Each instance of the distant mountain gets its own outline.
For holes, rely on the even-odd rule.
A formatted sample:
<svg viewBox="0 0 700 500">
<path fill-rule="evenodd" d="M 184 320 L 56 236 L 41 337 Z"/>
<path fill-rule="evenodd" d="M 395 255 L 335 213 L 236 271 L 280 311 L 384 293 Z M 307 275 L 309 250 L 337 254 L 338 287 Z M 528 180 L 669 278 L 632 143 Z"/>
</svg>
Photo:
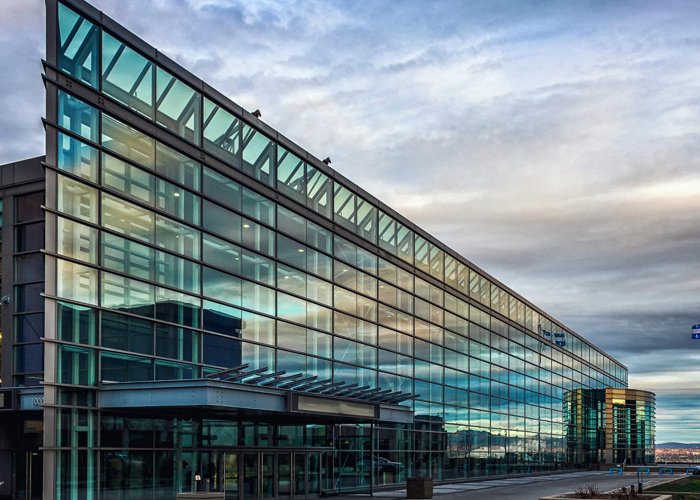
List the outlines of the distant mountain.
<svg viewBox="0 0 700 500">
<path fill-rule="evenodd" d="M 657 449 L 679 448 L 694 449 L 700 449 L 700 443 L 688 443 L 670 442 L 665 443 L 655 444 Z"/>
</svg>

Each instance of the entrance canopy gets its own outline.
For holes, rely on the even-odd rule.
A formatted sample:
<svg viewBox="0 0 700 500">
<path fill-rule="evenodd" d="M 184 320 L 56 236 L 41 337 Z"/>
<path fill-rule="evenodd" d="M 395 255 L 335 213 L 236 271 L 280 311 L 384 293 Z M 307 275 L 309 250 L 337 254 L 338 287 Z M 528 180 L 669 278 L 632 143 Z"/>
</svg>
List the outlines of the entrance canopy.
<svg viewBox="0 0 700 500">
<path fill-rule="evenodd" d="M 230 380 L 217 380 L 209 378 L 188 380 L 103 383 L 100 389 L 99 407 L 106 410 L 138 410 L 188 412 L 188 414 L 204 412 L 209 415 L 216 414 L 223 417 L 258 415 L 265 418 L 333 423 L 353 423 L 378 421 L 397 423 L 412 423 L 414 414 L 411 409 L 393 402 L 383 402 L 381 395 L 388 396 L 388 391 L 375 390 L 365 397 L 343 397 L 338 384 L 333 390 L 303 391 L 248 384 Z"/>
</svg>

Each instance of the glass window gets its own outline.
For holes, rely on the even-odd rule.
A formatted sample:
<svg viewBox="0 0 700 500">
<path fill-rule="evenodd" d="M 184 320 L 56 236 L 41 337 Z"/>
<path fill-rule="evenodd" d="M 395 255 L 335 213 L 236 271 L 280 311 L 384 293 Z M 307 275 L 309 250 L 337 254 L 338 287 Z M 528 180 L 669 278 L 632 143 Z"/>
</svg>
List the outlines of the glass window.
<svg viewBox="0 0 700 500">
<path fill-rule="evenodd" d="M 44 306 L 44 301 L 41 295 L 44 291 L 44 284 L 43 282 L 37 283 L 15 286 L 16 307 L 16 312 L 27 312 L 42 311 Z"/>
<path fill-rule="evenodd" d="M 377 237 L 377 209 L 369 202 L 357 196 L 357 234 L 371 242 L 376 243 Z"/>
<path fill-rule="evenodd" d="M 307 243 L 314 247 L 327 253 L 332 253 L 333 249 L 333 237 L 332 232 L 322 227 L 307 220 L 306 223 L 307 227 L 306 238 Z"/>
<path fill-rule="evenodd" d="M 241 295 L 242 291 L 241 279 L 207 267 L 203 267 L 203 287 L 202 291 L 205 296 L 236 306 L 240 306 L 242 301 Z"/>
<path fill-rule="evenodd" d="M 416 267 L 426 273 L 430 273 L 430 252 L 429 254 L 430 245 L 428 241 L 424 238 L 420 236 L 416 235 L 415 240 L 415 263 Z"/>
<path fill-rule="evenodd" d="M 282 261 L 291 265 L 304 269 L 306 268 L 306 247 L 303 245 L 295 241 L 278 234 L 277 239 L 277 257 Z"/>
<path fill-rule="evenodd" d="M 82 142 L 68 135 L 58 132 L 58 168 L 71 173 L 74 175 L 97 182 L 98 155 L 97 149 Z"/>
<path fill-rule="evenodd" d="M 257 251 L 270 255 L 274 255 L 275 237 L 275 232 L 261 225 L 243 218 L 241 228 L 241 240 L 242 244 Z"/>
<path fill-rule="evenodd" d="M 244 277 L 259 281 L 269 285 L 274 285 L 275 279 L 275 264 L 272 260 L 254 253 L 247 250 L 244 250 L 242 254 L 242 269 L 241 273 Z"/>
<path fill-rule="evenodd" d="M 84 344 L 95 345 L 97 336 L 97 311 L 89 307 L 80 306 L 73 304 L 57 302 L 57 337 L 62 340 Z M 43 322 L 41 327 L 43 332 Z"/>
<path fill-rule="evenodd" d="M 153 118 L 153 68 L 154 64 L 120 41 L 103 31 L 102 36 L 102 90 L 107 95 L 150 118 Z"/>
<path fill-rule="evenodd" d="M 130 313 L 148 317 L 153 317 L 154 313 L 154 286 L 137 280 L 120 276 L 105 272 L 102 272 L 102 306 L 106 308 L 125 311 Z"/>
<path fill-rule="evenodd" d="M 44 192 L 41 191 L 16 196 L 15 200 L 16 200 L 15 206 L 16 210 L 15 219 L 16 222 L 25 222 L 39 220 L 44 220 L 44 214 L 42 206 L 44 202 Z M 2 199 L 0 199 L 0 210 L 2 207 Z M 0 222 L 2 219 L 2 213 L 0 213 Z"/>
<path fill-rule="evenodd" d="M 212 169 L 205 167 L 203 181 L 203 193 L 227 207 L 240 211 L 242 207 L 242 187 L 236 182 Z"/>
<path fill-rule="evenodd" d="M 210 235 L 204 233 L 203 238 L 203 261 L 208 264 L 218 267 L 235 274 L 241 274 L 241 249 L 236 245 Z"/>
<path fill-rule="evenodd" d="M 305 174 L 305 165 L 303 161 L 295 155 L 278 145 L 277 150 L 277 169 L 278 189 L 292 198 L 302 203 L 305 203 L 306 188 L 305 183 L 306 179 Z"/>
<path fill-rule="evenodd" d="M 31 224 L 23 224 L 20 226 L 15 226 L 16 234 L 17 238 L 15 240 L 15 251 L 20 252 L 28 252 L 34 250 L 41 250 L 44 246 L 44 221 L 40 222 L 35 222 Z M 2 213 L 0 213 L 0 224 L 2 221 Z"/>
<path fill-rule="evenodd" d="M 15 345 L 13 350 L 15 354 L 14 370 L 16 373 L 35 372 L 39 372 L 43 371 L 43 363 L 44 359 L 43 350 L 43 346 L 40 342 L 36 344 Z"/>
<path fill-rule="evenodd" d="M 157 141 L 156 146 L 156 171 L 172 180 L 198 191 L 200 188 L 200 180 L 202 167 L 200 163 Z"/>
<path fill-rule="evenodd" d="M 102 116 L 102 145 L 106 148 L 111 150 L 139 164 L 149 168 L 154 168 L 155 164 L 155 140 L 149 136 L 103 113 Z"/>
<path fill-rule="evenodd" d="M 397 222 L 397 237 L 398 257 L 409 263 L 414 263 L 414 233 L 405 226 Z"/>
<path fill-rule="evenodd" d="M 307 257 L 306 268 L 311 272 L 317 274 L 326 279 L 331 281 L 333 274 L 332 265 L 333 259 L 328 256 L 310 248 L 306 248 L 306 259 Z"/>
<path fill-rule="evenodd" d="M 58 63 L 59 69 L 92 87 L 97 89 L 99 85 L 98 56 L 99 28 L 59 2 L 58 7 L 58 30 L 59 34 Z"/>
<path fill-rule="evenodd" d="M 103 153 L 102 158 L 102 179 L 103 185 L 127 197 L 144 203 L 153 207 L 155 195 L 155 180 L 153 176 L 147 172 L 141 169 L 107 154 Z"/>
<path fill-rule="evenodd" d="M 58 95 L 58 125 L 83 137 L 94 142 L 98 142 L 98 133 L 99 111 L 95 108 L 85 103 L 79 99 L 63 91 L 59 90 Z"/>
<path fill-rule="evenodd" d="M 306 184 L 307 206 L 316 212 L 328 218 L 332 217 L 331 205 L 332 191 L 332 182 L 330 178 L 312 166 L 307 165 L 306 174 Z"/>
<path fill-rule="evenodd" d="M 113 196 L 103 193 L 102 196 L 102 226 L 139 240 L 152 243 L 154 238 L 154 214 L 148 210 L 142 208 Z"/>
<path fill-rule="evenodd" d="M 101 374 L 101 380 L 104 382 L 118 382 L 145 381 L 153 379 L 153 373 L 152 360 L 144 357 L 121 354 L 102 352 L 100 356 Z"/>
<path fill-rule="evenodd" d="M 274 186 L 274 172 L 272 164 L 274 155 L 274 143 L 266 136 L 244 123 L 243 128 L 242 137 L 243 151 L 242 155 L 244 172 L 270 186 Z"/>
<path fill-rule="evenodd" d="M 155 229 L 155 242 L 157 246 L 198 260 L 200 253 L 200 231 L 189 226 L 156 214 Z"/>
<path fill-rule="evenodd" d="M 224 334 L 233 337 L 240 337 L 242 328 L 241 311 L 233 307 L 206 300 L 203 303 L 203 328 L 210 331 Z"/>
<path fill-rule="evenodd" d="M 242 193 L 242 209 L 243 213 L 259 221 L 271 226 L 275 226 L 275 209 L 276 205 L 274 202 L 259 194 L 246 188 L 243 188 Z"/>
<path fill-rule="evenodd" d="M 44 313 L 38 313 L 36 314 L 25 314 L 15 316 L 14 321 L 15 342 L 19 343 L 32 342 L 41 342 L 44 335 Z"/>
<path fill-rule="evenodd" d="M 381 248 L 395 255 L 397 254 L 396 243 L 396 223 L 393 218 L 380 211 L 378 223 L 378 237 L 379 235 L 378 243 Z"/>
<path fill-rule="evenodd" d="M 154 250 L 145 245 L 105 232 L 102 238 L 103 249 L 102 258 L 104 267 L 136 277 L 149 280 L 153 280 L 154 266 Z"/>
<path fill-rule="evenodd" d="M 242 280 L 242 305 L 243 307 L 267 314 L 274 315 L 275 311 L 275 299 L 274 290 L 264 286 L 246 280 Z"/>
<path fill-rule="evenodd" d="M 241 218 L 239 215 L 227 210 L 220 206 L 205 200 L 203 203 L 203 227 L 208 230 L 225 237 L 235 242 L 241 242 Z"/>
<path fill-rule="evenodd" d="M 206 364 L 226 368 L 238 366 L 242 363 L 242 353 L 240 340 L 223 336 L 203 334 L 203 362 Z"/>
<path fill-rule="evenodd" d="M 210 100 L 204 98 L 203 131 L 204 149 L 225 161 L 227 161 L 237 168 L 240 168 L 241 130 L 241 121 L 225 110 Z"/>
<path fill-rule="evenodd" d="M 199 224 L 200 220 L 200 197 L 176 185 L 161 179 L 157 179 L 156 186 L 156 206 L 174 216 L 183 219 L 192 224 Z"/>
<path fill-rule="evenodd" d="M 181 289 L 188 292 L 198 294 L 200 291 L 200 265 L 181 258 L 161 251 L 157 251 L 156 256 L 155 277 L 157 282 L 164 285 Z"/>
<path fill-rule="evenodd" d="M 243 330 L 242 334 L 244 339 L 267 344 L 274 345 L 275 339 L 275 320 L 268 317 L 244 311 L 242 313 L 242 320 Z"/>
<path fill-rule="evenodd" d="M 200 133 L 199 126 L 201 118 L 201 95 L 193 89 L 158 66 L 157 73 L 156 101 L 157 105 L 156 119 L 157 123 L 174 132 L 180 136 L 198 145 L 200 141 Z"/>
<path fill-rule="evenodd" d="M 57 252 L 62 255 L 95 264 L 97 257 L 98 230 L 93 228 L 58 216 L 57 221 Z"/>
<path fill-rule="evenodd" d="M 171 325 L 157 324 L 155 330 L 155 353 L 159 356 L 185 361 L 198 362 L 200 357 L 199 332 L 184 328 Z"/>
<path fill-rule="evenodd" d="M 97 271 L 92 268 L 59 259 L 57 259 L 57 284 L 56 288 L 58 297 L 91 304 L 97 304 L 97 291 L 98 287 L 97 278 Z"/>
<path fill-rule="evenodd" d="M 159 287 L 156 287 L 155 293 L 156 305 L 156 319 L 191 327 L 200 327 L 200 317 L 201 299 L 183 293 Z"/>
<path fill-rule="evenodd" d="M 277 316 L 282 319 L 301 324 L 306 324 L 306 301 L 283 293 L 277 292 Z"/>
<path fill-rule="evenodd" d="M 277 226 L 278 230 L 303 241 L 306 239 L 306 219 L 303 217 L 281 206 L 278 206 L 277 213 Z"/>
<path fill-rule="evenodd" d="M 134 317 L 103 311 L 101 317 L 101 344 L 103 347 L 145 354 L 152 354 L 154 341 L 153 332 L 153 325 L 150 321 Z"/>
<path fill-rule="evenodd" d="M 334 220 L 341 225 L 354 232 L 356 231 L 356 213 L 355 202 L 356 196 L 349 190 L 339 183 L 335 181 L 334 186 L 334 199 L 333 203 L 334 209 Z"/>
</svg>

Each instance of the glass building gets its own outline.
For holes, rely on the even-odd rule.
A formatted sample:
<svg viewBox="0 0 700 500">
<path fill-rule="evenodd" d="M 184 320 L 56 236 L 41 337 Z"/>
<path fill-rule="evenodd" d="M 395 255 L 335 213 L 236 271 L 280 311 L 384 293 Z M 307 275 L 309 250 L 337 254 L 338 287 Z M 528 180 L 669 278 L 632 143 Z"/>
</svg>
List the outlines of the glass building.
<svg viewBox="0 0 700 500">
<path fill-rule="evenodd" d="M 573 463 L 610 464 L 648 464 L 654 462 L 655 434 L 655 394 L 651 392 L 624 388 L 607 388 L 605 389 L 575 389 L 566 393 L 564 399 L 564 418 L 567 441 L 567 461 Z"/>
<path fill-rule="evenodd" d="M 410 476 L 430 476 L 439 481 L 585 467 L 589 458 L 568 451 L 573 436 L 567 431 L 565 396 L 569 391 L 627 387 L 626 367 L 405 218 L 82 0 L 47 0 L 45 157 L 0 167 L 3 206 L 2 249 L 2 365 L 0 463 L 11 464 L 11 478 L 0 487 L 0 494 L 21 498 L 70 499 L 173 498 L 177 492 L 219 490 L 232 499 L 317 496 L 323 492 L 362 491 L 404 482 Z"/>
</svg>

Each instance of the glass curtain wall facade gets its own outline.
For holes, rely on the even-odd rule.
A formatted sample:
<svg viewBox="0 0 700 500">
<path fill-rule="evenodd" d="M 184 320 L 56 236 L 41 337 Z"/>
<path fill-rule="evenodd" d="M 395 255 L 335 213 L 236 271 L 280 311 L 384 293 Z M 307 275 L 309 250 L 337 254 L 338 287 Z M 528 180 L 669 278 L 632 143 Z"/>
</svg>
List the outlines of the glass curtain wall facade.
<svg viewBox="0 0 700 500">
<path fill-rule="evenodd" d="M 323 490 L 403 482 L 407 476 L 429 475 L 437 480 L 581 466 L 567 461 L 563 408 L 564 392 L 577 388 L 626 387 L 628 369 L 300 148 L 81 0 L 47 0 L 45 261 L 45 484 L 56 484 L 55 498 L 120 498 L 127 493 L 169 499 L 175 491 L 190 491 L 197 471 L 208 470 L 212 487 L 230 488 L 230 498 L 316 494 Z M 193 379 L 242 364 L 375 388 L 413 393 L 419 397 L 401 404 L 414 410 L 415 424 L 291 425 L 241 416 L 188 418 L 165 412 L 156 418 L 137 414 L 116 415 L 99 410 L 99 388 L 113 383 Z M 268 485 L 264 478 L 268 471 L 277 478 Z"/>
<path fill-rule="evenodd" d="M 567 441 L 567 461 L 574 463 L 625 464 L 647 464 L 655 462 L 655 394 L 648 391 L 614 388 L 604 389 L 579 389 L 567 392 L 564 399 L 564 418 Z"/>
</svg>

